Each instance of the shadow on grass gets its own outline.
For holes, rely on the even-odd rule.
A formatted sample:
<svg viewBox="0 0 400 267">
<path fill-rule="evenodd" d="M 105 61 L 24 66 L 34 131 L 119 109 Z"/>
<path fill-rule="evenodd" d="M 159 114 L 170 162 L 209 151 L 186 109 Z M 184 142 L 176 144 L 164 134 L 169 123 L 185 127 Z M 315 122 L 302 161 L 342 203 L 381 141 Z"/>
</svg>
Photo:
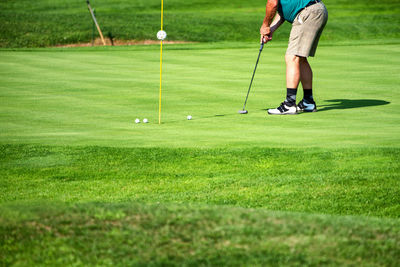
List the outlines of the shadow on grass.
<svg viewBox="0 0 400 267">
<path fill-rule="evenodd" d="M 317 105 L 318 111 L 319 112 L 323 111 L 327 111 L 337 109 L 346 109 L 359 108 L 373 106 L 377 106 L 390 104 L 390 102 L 382 100 L 370 99 L 334 99 L 330 100 L 325 100 L 325 102 L 329 102 L 332 104 L 324 105 Z M 265 109 L 260 109 L 267 112 L 268 108 L 267 108 Z"/>
<path fill-rule="evenodd" d="M 317 112 L 326 111 L 337 109 L 347 109 L 360 108 L 373 106 L 377 106 L 390 104 L 390 102 L 382 100 L 370 99 L 334 99 L 330 100 L 326 100 L 325 102 L 329 102 L 332 104 L 324 105 L 320 105 Z"/>
<path fill-rule="evenodd" d="M 191 119 L 190 120 L 192 120 L 199 121 L 208 119 L 213 118 L 218 118 L 220 117 L 233 116 L 237 114 L 216 114 L 214 115 L 204 116 L 194 117 Z M 177 123 L 182 121 L 184 120 L 172 120 L 167 123 Z M 190 119 L 186 119 L 188 120 Z"/>
<path fill-rule="evenodd" d="M 382 100 L 370 99 L 334 99 L 330 100 L 325 100 L 325 102 L 328 102 L 332 104 L 324 105 L 317 105 L 318 111 L 319 112 L 332 110 L 337 109 L 346 109 L 361 108 L 365 107 L 385 105 L 390 104 L 390 102 Z M 194 120 L 200 120 L 229 116 L 233 116 L 237 115 L 237 113 L 233 113 L 231 114 L 219 114 L 194 118 Z M 265 108 L 267 109 L 261 109 L 262 111 L 266 111 L 269 109 Z M 170 121 L 173 122 L 179 122 L 177 121 Z M 306 113 L 302 113 L 300 114 L 304 114 Z"/>
</svg>

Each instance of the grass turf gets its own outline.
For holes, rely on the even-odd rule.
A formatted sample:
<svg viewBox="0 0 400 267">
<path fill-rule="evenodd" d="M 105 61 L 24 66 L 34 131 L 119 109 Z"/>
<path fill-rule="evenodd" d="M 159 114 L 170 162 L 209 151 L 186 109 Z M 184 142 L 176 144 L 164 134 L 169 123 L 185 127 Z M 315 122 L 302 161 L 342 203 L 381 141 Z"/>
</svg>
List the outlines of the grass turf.
<svg viewBox="0 0 400 267">
<path fill-rule="evenodd" d="M 266 117 L 266 107 L 276 107 L 284 96 L 284 73 L 283 58 L 289 25 L 284 25 L 264 50 L 248 104 L 249 114 L 244 116 L 236 113 L 242 106 L 259 47 L 242 41 L 256 40 L 266 1 L 190 1 L 173 0 L 165 2 L 165 26 L 170 40 L 211 41 L 229 41 L 221 43 L 166 46 L 164 62 L 163 124 L 157 126 L 158 94 L 158 46 L 74 49 L 0 49 L 0 265 L 297 265 L 333 265 L 398 266 L 400 241 L 399 172 L 399 98 L 398 92 L 400 15 L 398 1 L 381 1 L 378 6 L 372 1 L 325 1 L 331 15 L 315 60 L 310 60 L 315 72 L 315 95 L 319 109 L 318 113 L 284 117 Z M 0 2 L 0 47 L 33 47 L 90 41 L 92 26 L 84 1 L 5 1 Z M 104 33 L 112 32 L 117 39 L 153 39 L 159 27 L 159 1 L 93 0 Z M 136 117 L 150 119 L 150 124 L 133 124 Z M 192 121 L 185 120 L 190 113 Z"/>
<path fill-rule="evenodd" d="M 0 121 L 1 126 L 0 197 L 0 246 L 3 264 L 39 264 L 116 265 L 151 263 L 157 265 L 224 264 L 353 265 L 398 265 L 399 236 L 399 114 L 397 84 L 399 48 L 395 45 L 323 46 L 318 51 L 318 57 L 311 62 L 315 70 L 315 92 L 320 111 L 314 114 L 277 117 L 266 116 L 265 108 L 276 106 L 284 95 L 283 46 L 273 44 L 264 50 L 248 105 L 249 115 L 239 115 L 257 54 L 258 44 L 219 44 L 175 45 L 166 47 L 164 73 L 163 124 L 157 125 L 158 85 L 158 47 L 4 50 L 0 53 L 1 92 Z M 136 117 L 151 119 L 149 124 L 133 124 Z M 195 118 L 191 121 L 185 120 L 188 113 Z"/>
<path fill-rule="evenodd" d="M 51 147 L 8 145 L 1 147 L 2 162 L 0 171 L 1 179 L 0 201 L 4 203 L 17 202 L 22 204 L 38 201 L 59 201 L 68 203 L 97 201 L 101 202 L 180 203 L 197 203 L 223 205 L 229 205 L 276 210 L 344 215 L 362 215 L 398 218 L 400 213 L 399 182 L 398 178 L 399 168 L 397 161 L 400 153 L 399 149 L 353 149 L 329 150 L 313 149 L 306 151 L 291 149 L 192 149 L 146 148 L 67 147 Z"/>
<path fill-rule="evenodd" d="M 181 49 L 177 46 L 166 47 L 165 57 L 163 91 L 162 125 L 158 126 L 159 53 L 156 47 L 94 50 L 89 49 L 17 51 L 3 51 L 0 55 L 0 72 L 3 78 L 0 85 L 2 101 L 0 119 L 2 126 L 0 143 L 29 143 L 55 145 L 82 145 L 152 147 L 300 147 L 399 147 L 399 121 L 398 80 L 396 74 L 400 72 L 398 61 L 400 50 L 398 45 L 337 46 L 320 47 L 317 58 L 311 60 L 315 76 L 314 91 L 320 113 L 280 117 L 266 116 L 266 108 L 276 107 L 285 97 L 285 71 L 283 61 L 284 47 L 271 45 L 264 49 L 247 107 L 249 114 L 238 116 L 237 111 L 242 108 L 258 51 L 258 45 L 249 48 L 225 49 L 215 49 L 209 44 L 193 46 L 199 49 Z M 134 118 L 148 118 L 151 123 L 135 125 Z M 193 121 L 186 121 L 187 115 L 193 115 Z M 299 90 L 299 100 L 303 93 Z"/>
<path fill-rule="evenodd" d="M 249 265 L 256 266 L 275 265 L 312 266 L 329 265 L 352 266 L 356 265 L 371 266 L 398 266 L 399 244 L 399 220 L 352 217 L 325 216 L 300 213 L 288 213 L 230 207 L 156 204 L 150 205 L 124 204 L 98 204 L 52 205 L 38 204 L 23 208 L 10 206 L 1 208 L 0 227 L 0 235 L 5 239 L 0 239 L 0 258 L 5 264 L 28 265 L 89 265 L 116 266 L 136 265 L 175 266 L 211 265 L 238 266 Z"/>
<path fill-rule="evenodd" d="M 85 1 L 75 0 L 60 0 L 56 1 L 44 0 L 31 1 L 27 0 L 14 1 L 10 0 L 2 0 L 0 4 L 0 47 L 40 47 L 52 45 L 89 42 L 92 34 L 92 22 Z M 265 12 L 265 0 L 249 1 L 245 2 L 238 0 L 221 0 L 217 1 L 205 0 L 186 1 L 180 0 L 167 0 L 165 4 L 165 28 L 168 33 L 168 40 L 179 40 L 209 42 L 224 41 L 257 41 L 259 37 L 259 28 Z M 323 41 L 353 40 L 351 41 L 378 39 L 395 39 L 400 37 L 400 6 L 398 0 L 394 1 L 384 0 L 377 3 L 371 0 L 324 0 L 330 16 L 328 25 L 322 37 Z M 160 29 L 160 0 L 137 0 L 133 1 L 125 0 L 91 0 L 92 6 L 96 9 L 97 17 L 103 32 L 106 36 L 110 31 L 116 39 L 155 39 L 156 32 Z M 287 23 L 275 35 L 275 40 L 286 40 L 291 26 Z"/>
</svg>

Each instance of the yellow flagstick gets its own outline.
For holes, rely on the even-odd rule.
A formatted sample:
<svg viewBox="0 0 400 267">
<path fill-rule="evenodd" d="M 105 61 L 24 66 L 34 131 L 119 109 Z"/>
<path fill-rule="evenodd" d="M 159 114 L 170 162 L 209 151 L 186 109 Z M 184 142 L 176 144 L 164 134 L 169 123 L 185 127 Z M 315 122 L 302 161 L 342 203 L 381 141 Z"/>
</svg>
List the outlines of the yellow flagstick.
<svg viewBox="0 0 400 267">
<path fill-rule="evenodd" d="M 160 82 L 159 99 L 159 124 L 161 124 L 161 110 L 162 92 L 162 53 L 163 45 L 163 41 L 161 38 L 160 43 Z M 163 0 L 161 0 L 161 31 L 163 31 Z"/>
<path fill-rule="evenodd" d="M 161 108 L 162 92 L 162 49 L 163 41 L 161 40 L 160 57 L 160 82 L 159 99 L 159 124 L 161 124 Z"/>
</svg>

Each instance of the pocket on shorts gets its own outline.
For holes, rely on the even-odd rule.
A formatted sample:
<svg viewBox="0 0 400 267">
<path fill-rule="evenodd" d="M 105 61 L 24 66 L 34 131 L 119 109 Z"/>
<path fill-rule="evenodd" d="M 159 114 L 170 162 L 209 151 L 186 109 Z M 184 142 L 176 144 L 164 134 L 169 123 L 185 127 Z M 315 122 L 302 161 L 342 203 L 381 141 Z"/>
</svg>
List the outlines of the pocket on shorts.
<svg viewBox="0 0 400 267">
<path fill-rule="evenodd" d="M 308 8 L 306 8 L 302 10 L 298 15 L 297 20 L 298 20 L 300 24 L 302 24 L 306 23 L 306 21 L 310 18 L 311 14 L 312 14 L 310 9 Z"/>
<path fill-rule="evenodd" d="M 303 24 L 303 21 L 301 20 L 299 21 L 300 14 L 301 12 L 298 14 L 297 15 L 294 20 L 292 24 L 292 26 L 297 26 Z"/>
</svg>

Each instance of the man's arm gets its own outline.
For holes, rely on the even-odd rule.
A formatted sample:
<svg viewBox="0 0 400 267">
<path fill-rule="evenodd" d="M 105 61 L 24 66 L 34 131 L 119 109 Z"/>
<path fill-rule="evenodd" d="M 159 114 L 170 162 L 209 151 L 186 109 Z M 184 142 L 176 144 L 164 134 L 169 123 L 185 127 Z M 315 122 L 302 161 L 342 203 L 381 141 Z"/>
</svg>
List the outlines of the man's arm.
<svg viewBox="0 0 400 267">
<path fill-rule="evenodd" d="M 271 32 L 271 36 L 272 38 L 272 34 L 286 21 L 278 14 L 280 13 L 277 13 L 270 27 Z"/>
<path fill-rule="evenodd" d="M 267 4 L 266 5 L 266 14 L 262 25 L 260 29 L 261 38 L 262 38 L 264 42 L 268 42 L 268 41 L 272 40 L 272 35 L 275 30 L 284 22 L 284 20 L 278 13 L 277 15 L 278 4 L 278 0 L 268 0 Z"/>
</svg>

